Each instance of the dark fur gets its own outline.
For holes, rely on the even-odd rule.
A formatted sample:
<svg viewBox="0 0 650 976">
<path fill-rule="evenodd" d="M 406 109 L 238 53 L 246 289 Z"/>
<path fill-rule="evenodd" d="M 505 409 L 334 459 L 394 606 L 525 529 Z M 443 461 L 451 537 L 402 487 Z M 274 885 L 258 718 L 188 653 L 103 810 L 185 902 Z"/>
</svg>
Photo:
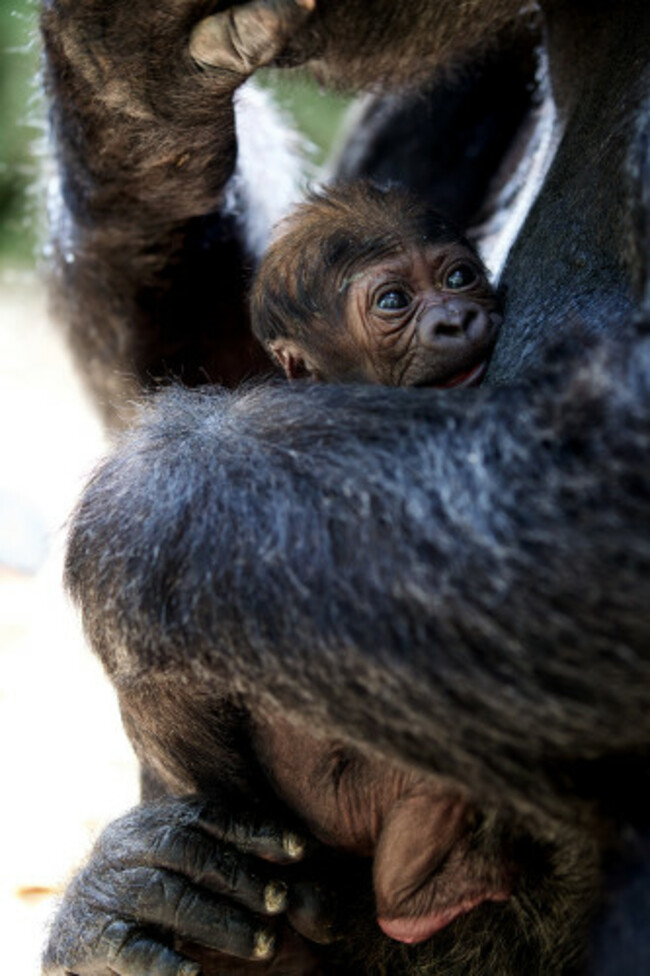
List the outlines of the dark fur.
<svg viewBox="0 0 650 976">
<path fill-rule="evenodd" d="M 617 5 L 568 1 L 544 4 L 554 94 L 566 129 L 549 174 L 508 261 L 506 318 L 486 388 L 459 394 L 373 388 L 258 388 L 237 394 L 178 392 L 165 397 L 94 478 L 73 522 L 67 580 L 81 604 L 87 632 L 118 690 L 126 725 L 145 767 L 148 795 L 197 791 L 222 798 L 228 822 L 267 789 L 247 742 L 246 714 L 264 700 L 316 728 L 466 785 L 484 813 L 487 848 L 514 856 L 522 873 L 509 903 L 483 906 L 415 950 L 382 938 L 367 907 L 344 942 L 322 953 L 324 972 L 501 976 L 579 972 L 588 918 L 603 895 L 600 942 L 589 972 L 633 973 L 649 944 L 643 923 L 622 924 L 647 891 L 647 771 L 649 727 L 648 340 L 637 334 L 648 316 L 648 171 L 650 10 L 644 0 Z M 245 263 L 253 264 L 237 217 L 220 212 L 221 188 L 232 172 L 235 150 L 231 103 L 233 79 L 193 67 L 185 54 L 189 26 L 211 7 L 208 3 L 46 2 L 44 28 L 65 201 L 59 238 L 58 295 L 86 373 L 106 412 L 115 418 L 127 393 L 170 376 L 236 380 L 262 367 L 247 329 Z M 482 47 L 497 64 L 506 26 L 518 14 L 520 2 L 447 3 L 321 0 L 314 16 L 288 45 L 281 61 L 315 60 L 320 76 L 343 75 L 350 83 L 419 81 L 440 64 L 478 64 L 470 78 L 439 78 L 431 101 L 481 85 Z M 106 834 L 63 902 L 46 955 L 46 972 L 103 974 L 127 944 L 144 940 L 138 973 L 171 973 L 147 961 L 151 937 L 171 945 L 174 926 L 159 873 L 161 925 L 150 924 L 126 866 L 145 860 L 164 836 L 176 851 L 187 843 L 185 801 L 167 799 L 162 808 L 145 804 Z M 413 118 L 413 97 L 379 116 L 367 155 L 351 152 L 366 177 L 421 179 L 418 149 L 440 142 L 486 163 L 485 142 L 454 129 L 453 118 L 412 133 L 412 171 L 385 133 Z M 573 331 L 579 340 L 543 358 L 549 340 Z M 359 867 L 351 865 L 332 879 L 344 890 Z M 200 317 L 205 306 L 214 309 L 220 328 Z"/>
<path fill-rule="evenodd" d="M 447 773 L 464 775 L 496 798 L 504 791 L 521 806 L 562 804 L 561 789 L 548 790 L 564 763 L 586 762 L 584 792 L 605 800 L 612 787 L 595 775 L 599 763 L 621 751 L 644 758 L 650 732 L 646 685 L 650 615 L 644 612 L 650 552 L 647 529 L 648 347 L 646 340 L 624 352 L 605 346 L 556 379 L 463 395 L 399 392 L 393 396 L 367 389 L 259 387 L 232 397 L 215 391 L 168 395 L 92 481 L 77 514 L 68 557 L 68 583 L 84 609 L 86 626 L 109 674 L 123 682 L 131 677 L 120 656 L 126 641 L 137 678 L 197 667 L 206 681 L 268 696 L 326 728 L 373 744 L 389 755 Z M 377 686 L 372 674 L 394 660 L 402 669 Z M 530 491 L 536 471 L 549 472 L 543 493 Z M 513 690 L 507 711 L 496 689 L 506 684 Z M 612 811 L 629 800 L 617 793 L 608 797 Z M 339 694 L 333 699 L 324 692 L 335 676 Z M 454 720 L 455 700 L 461 693 L 466 707 Z M 392 424 L 384 423 L 384 403 L 393 407 Z M 617 565 L 616 586 L 605 569 Z M 554 688 L 567 700 L 556 706 Z M 291 584 L 290 606 L 282 593 Z"/>
<path fill-rule="evenodd" d="M 69 583 L 83 608 L 89 637 L 120 690 L 125 719 L 140 752 L 174 793 L 211 791 L 214 768 L 230 769 L 242 747 L 217 755 L 227 741 L 214 723 L 205 727 L 202 700 L 216 702 L 234 692 L 251 707 L 260 696 L 332 735 L 373 744 L 382 754 L 468 783 L 487 808 L 509 806 L 528 862 L 508 908 L 488 906 L 434 940 L 430 950 L 380 949 L 425 966 L 426 973 L 551 973 L 567 971 L 581 917 L 591 908 L 602 853 L 616 836 L 613 825 L 645 816 L 637 790 L 647 774 L 650 617 L 647 612 L 650 548 L 647 535 L 650 347 L 646 341 L 627 352 L 603 347 L 569 370 L 563 357 L 557 376 L 504 390 L 460 396 L 394 391 L 392 423 L 385 423 L 383 393 L 372 390 L 258 388 L 241 395 L 178 393 L 168 397 L 93 480 L 76 518 L 68 564 Z M 539 471 L 550 472 L 544 491 L 530 491 Z M 182 689 L 189 673 L 201 695 Z M 352 972 L 379 972 L 372 960 Z"/>
</svg>

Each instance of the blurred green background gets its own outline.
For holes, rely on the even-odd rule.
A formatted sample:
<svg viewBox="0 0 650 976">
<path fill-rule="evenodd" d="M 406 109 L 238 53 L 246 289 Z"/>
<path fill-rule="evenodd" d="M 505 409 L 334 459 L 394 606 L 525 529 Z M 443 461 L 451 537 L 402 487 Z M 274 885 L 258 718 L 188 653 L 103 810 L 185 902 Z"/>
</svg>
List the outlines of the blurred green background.
<svg viewBox="0 0 650 976">
<path fill-rule="evenodd" d="M 0 0 L 0 266 L 28 266 L 33 264 L 39 243 L 43 236 L 45 196 L 43 182 L 45 152 L 44 125 L 45 112 L 39 86 L 39 42 L 37 26 L 38 0 Z M 273 88 L 281 105 L 292 115 L 314 148 L 314 162 L 321 162 L 328 152 L 347 104 L 346 98 L 322 94 L 314 84 L 299 74 L 268 71 L 261 74 L 263 84 Z"/>
<path fill-rule="evenodd" d="M 36 28 L 36 4 L 30 0 L 0 0 L 0 264 L 33 264 L 37 237 L 42 227 L 43 192 L 39 182 L 42 155 L 43 113 L 39 97 L 38 74 L 39 61 Z"/>
<path fill-rule="evenodd" d="M 336 140 L 343 116 L 350 104 L 351 98 L 330 92 L 325 92 L 300 70 L 283 71 L 268 70 L 259 73 L 258 79 L 273 90 L 277 102 L 293 119 L 295 124 L 311 144 L 313 153 L 311 157 L 316 164 L 323 163 Z"/>
</svg>

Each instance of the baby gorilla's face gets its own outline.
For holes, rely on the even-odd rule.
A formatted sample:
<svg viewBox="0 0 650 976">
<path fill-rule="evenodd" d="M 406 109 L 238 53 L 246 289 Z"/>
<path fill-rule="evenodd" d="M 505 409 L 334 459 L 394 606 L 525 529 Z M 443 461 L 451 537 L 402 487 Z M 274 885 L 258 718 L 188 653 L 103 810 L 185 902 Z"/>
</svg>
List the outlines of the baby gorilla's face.
<svg viewBox="0 0 650 976">
<path fill-rule="evenodd" d="M 501 320 L 496 297 L 480 262 L 473 253 L 459 242 L 445 245 L 429 245 L 421 250 L 409 249 L 381 260 L 355 276 L 349 284 L 346 307 L 346 354 L 355 359 L 361 377 L 368 382 L 405 386 L 459 387 L 477 384 L 485 371 Z"/>
</svg>

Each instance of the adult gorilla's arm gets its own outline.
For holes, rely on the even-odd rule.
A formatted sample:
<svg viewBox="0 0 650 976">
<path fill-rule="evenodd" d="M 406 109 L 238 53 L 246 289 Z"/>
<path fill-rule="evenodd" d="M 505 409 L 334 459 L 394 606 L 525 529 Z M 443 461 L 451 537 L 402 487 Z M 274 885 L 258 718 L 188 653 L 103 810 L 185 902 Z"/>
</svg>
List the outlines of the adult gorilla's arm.
<svg viewBox="0 0 650 976">
<path fill-rule="evenodd" d="M 598 761 L 647 756 L 650 734 L 647 689 L 650 676 L 650 540 L 648 535 L 650 342 L 643 338 L 629 348 L 597 347 L 525 386 L 458 393 L 333 386 L 258 388 L 236 394 L 180 391 L 164 396 L 94 478 L 75 516 L 68 559 L 68 582 L 81 605 L 89 636 L 118 688 L 128 725 L 146 725 L 159 750 L 170 722 L 142 715 L 143 701 L 156 702 L 155 684 L 184 678 L 214 700 L 231 689 L 253 699 L 262 695 L 323 728 L 424 768 L 453 774 L 478 789 L 550 806 L 563 786 L 616 801 L 612 774 L 601 784 Z"/>
<path fill-rule="evenodd" d="M 61 181 L 52 195 L 53 257 L 56 298 L 83 373 L 106 415 L 115 422 L 133 395 L 171 375 L 190 383 L 209 380 L 231 384 L 269 364 L 249 332 L 244 268 L 253 264 L 252 242 L 234 211 L 253 211 L 260 226 L 280 216 L 247 200 L 251 179 L 239 155 L 239 175 L 224 198 L 238 155 L 233 96 L 255 69 L 272 58 L 310 13 L 307 0 L 258 0 L 198 23 L 215 9 L 210 0 L 151 5 L 125 0 L 46 0 L 42 12 L 46 80 Z M 265 106 L 260 109 L 258 94 L 248 110 L 254 121 L 254 138 L 263 143 L 265 172 L 277 170 L 276 197 L 292 196 L 282 191 L 298 174 L 298 163 L 292 159 L 295 139 Z M 245 128 L 250 95 L 238 102 L 237 135 Z M 206 52 L 205 32 L 213 42 Z"/>
</svg>

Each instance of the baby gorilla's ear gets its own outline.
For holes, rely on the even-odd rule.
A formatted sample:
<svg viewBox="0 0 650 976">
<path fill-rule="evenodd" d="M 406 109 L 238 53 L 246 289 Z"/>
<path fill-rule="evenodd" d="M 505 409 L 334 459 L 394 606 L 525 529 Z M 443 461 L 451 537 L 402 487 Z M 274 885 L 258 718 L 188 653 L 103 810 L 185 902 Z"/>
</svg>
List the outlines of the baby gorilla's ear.
<svg viewBox="0 0 650 976">
<path fill-rule="evenodd" d="M 278 338 L 268 344 L 268 350 L 284 371 L 288 379 L 309 378 L 313 380 L 318 380 L 322 378 L 315 365 L 303 347 L 292 338 Z"/>
</svg>

